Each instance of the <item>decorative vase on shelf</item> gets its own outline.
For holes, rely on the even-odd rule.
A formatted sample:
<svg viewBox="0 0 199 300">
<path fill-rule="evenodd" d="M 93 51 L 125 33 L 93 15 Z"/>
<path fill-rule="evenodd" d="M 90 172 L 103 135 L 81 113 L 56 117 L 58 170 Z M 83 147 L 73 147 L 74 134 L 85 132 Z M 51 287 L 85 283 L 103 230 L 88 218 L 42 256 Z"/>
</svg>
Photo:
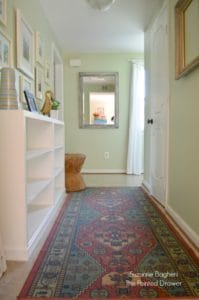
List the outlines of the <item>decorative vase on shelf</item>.
<svg viewBox="0 0 199 300">
<path fill-rule="evenodd" d="M 58 119 L 59 117 L 59 111 L 58 109 L 60 105 L 60 102 L 53 98 L 51 100 L 51 107 L 50 116 L 55 119 Z"/>
<path fill-rule="evenodd" d="M 58 119 L 59 117 L 59 110 L 51 110 L 50 113 L 50 117 L 55 118 L 53 119 Z"/>
<path fill-rule="evenodd" d="M 17 98 L 17 92 L 15 86 L 15 69 L 6 67 L 1 69 L 1 76 L 0 95 L 0 109 L 17 109 L 19 108 L 19 104 Z"/>
</svg>

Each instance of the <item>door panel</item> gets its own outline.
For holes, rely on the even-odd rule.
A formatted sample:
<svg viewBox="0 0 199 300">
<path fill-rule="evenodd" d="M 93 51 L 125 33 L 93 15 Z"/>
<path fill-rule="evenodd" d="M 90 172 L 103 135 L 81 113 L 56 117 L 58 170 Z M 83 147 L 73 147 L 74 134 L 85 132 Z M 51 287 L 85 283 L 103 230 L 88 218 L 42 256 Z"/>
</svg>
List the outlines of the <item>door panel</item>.
<svg viewBox="0 0 199 300">
<path fill-rule="evenodd" d="M 168 34 L 167 30 L 168 26 L 168 13 L 166 5 L 152 26 L 151 35 L 151 103 L 151 114 L 150 118 L 153 120 L 153 124 L 150 124 L 150 171 L 151 191 L 152 195 L 164 205 L 166 200 L 167 163 L 167 159 L 168 143 L 167 138 L 168 110 L 169 88 L 169 71 L 168 48 Z"/>
</svg>

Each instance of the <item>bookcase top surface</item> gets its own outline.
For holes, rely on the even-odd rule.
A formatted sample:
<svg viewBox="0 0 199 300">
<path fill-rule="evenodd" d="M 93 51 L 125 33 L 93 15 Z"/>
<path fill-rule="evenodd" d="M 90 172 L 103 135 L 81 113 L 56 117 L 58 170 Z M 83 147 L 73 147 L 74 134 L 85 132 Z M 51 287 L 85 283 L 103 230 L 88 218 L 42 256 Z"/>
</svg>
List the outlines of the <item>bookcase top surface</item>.
<svg viewBox="0 0 199 300">
<path fill-rule="evenodd" d="M 50 118 L 52 117 L 45 116 L 39 113 L 36 113 L 24 110 L 0 110 L 0 115 L 3 116 L 3 115 L 8 117 L 9 119 L 9 116 L 12 117 L 21 115 L 22 117 L 32 119 L 44 121 L 51 123 L 62 125 L 64 125 L 64 122 L 56 119 Z"/>
</svg>

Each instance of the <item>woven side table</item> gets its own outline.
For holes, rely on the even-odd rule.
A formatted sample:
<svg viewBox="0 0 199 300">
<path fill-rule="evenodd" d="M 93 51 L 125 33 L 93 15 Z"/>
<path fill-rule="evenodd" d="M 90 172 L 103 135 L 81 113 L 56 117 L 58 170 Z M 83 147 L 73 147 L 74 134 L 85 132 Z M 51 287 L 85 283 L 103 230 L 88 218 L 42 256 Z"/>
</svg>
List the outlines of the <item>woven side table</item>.
<svg viewBox="0 0 199 300">
<path fill-rule="evenodd" d="M 69 154 L 65 154 L 65 181 L 66 191 L 69 192 L 79 191 L 85 189 L 85 183 L 80 172 L 86 157 L 84 154 L 78 153 L 67 153 Z"/>
</svg>

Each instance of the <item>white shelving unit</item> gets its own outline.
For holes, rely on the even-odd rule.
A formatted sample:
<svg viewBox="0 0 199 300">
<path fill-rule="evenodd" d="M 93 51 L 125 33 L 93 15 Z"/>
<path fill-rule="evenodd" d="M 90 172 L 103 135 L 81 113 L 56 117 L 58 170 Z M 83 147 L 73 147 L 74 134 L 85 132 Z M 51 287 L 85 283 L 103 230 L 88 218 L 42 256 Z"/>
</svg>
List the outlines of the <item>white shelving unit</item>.
<svg viewBox="0 0 199 300">
<path fill-rule="evenodd" d="M 60 121 L 37 114 L 26 111 L 12 110 L 14 111 L 5 111 L 1 110 L 0 113 L 0 230 L 7 259 L 12 260 L 27 260 L 35 248 L 47 225 L 56 215 L 63 201 L 65 194 L 64 173 L 64 123 Z"/>
</svg>

